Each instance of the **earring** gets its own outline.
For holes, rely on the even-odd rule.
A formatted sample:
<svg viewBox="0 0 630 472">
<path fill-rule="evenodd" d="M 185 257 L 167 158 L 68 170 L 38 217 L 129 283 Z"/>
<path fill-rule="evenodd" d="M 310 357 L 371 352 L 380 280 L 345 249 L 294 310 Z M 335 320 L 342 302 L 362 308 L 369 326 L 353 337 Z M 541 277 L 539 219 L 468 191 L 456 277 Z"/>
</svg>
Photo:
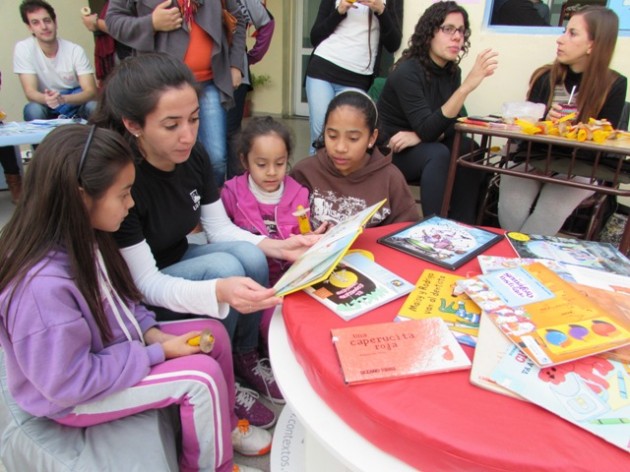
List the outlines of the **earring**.
<svg viewBox="0 0 630 472">
<path fill-rule="evenodd" d="M 138 133 L 133 135 L 136 137 L 134 138 L 139 138 L 140 134 Z"/>
</svg>

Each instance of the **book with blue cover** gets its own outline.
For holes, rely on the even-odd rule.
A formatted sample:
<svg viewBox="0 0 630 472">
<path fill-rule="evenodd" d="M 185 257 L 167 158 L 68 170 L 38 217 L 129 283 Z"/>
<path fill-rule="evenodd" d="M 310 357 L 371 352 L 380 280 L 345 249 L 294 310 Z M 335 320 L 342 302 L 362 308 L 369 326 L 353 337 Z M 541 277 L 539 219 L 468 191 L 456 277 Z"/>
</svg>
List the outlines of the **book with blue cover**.
<svg viewBox="0 0 630 472">
<path fill-rule="evenodd" d="M 501 235 L 476 227 L 438 216 L 431 216 L 383 237 L 379 238 L 377 242 L 393 248 L 442 267 L 454 270 L 469 261 L 484 250 L 497 243 L 503 238 Z"/>
</svg>

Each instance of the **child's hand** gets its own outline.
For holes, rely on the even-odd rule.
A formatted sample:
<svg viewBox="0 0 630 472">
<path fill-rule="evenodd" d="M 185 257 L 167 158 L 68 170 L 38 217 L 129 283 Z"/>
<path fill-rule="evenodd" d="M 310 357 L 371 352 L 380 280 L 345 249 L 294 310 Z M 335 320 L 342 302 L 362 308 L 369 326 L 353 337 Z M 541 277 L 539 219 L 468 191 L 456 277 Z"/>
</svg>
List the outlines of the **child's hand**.
<svg viewBox="0 0 630 472">
<path fill-rule="evenodd" d="M 201 352 L 200 346 L 190 346 L 187 341 L 191 338 L 201 335 L 201 331 L 196 331 L 192 331 L 182 335 L 173 337 L 162 342 L 161 344 L 164 350 L 166 359 L 170 359 L 188 355 L 196 354 Z"/>
<path fill-rule="evenodd" d="M 325 220 L 317 229 L 307 234 L 312 234 L 317 235 L 326 233 L 326 232 L 334 225 L 329 222 Z"/>
<path fill-rule="evenodd" d="M 300 256 L 320 239 L 322 235 L 314 233 L 304 235 L 292 235 L 287 239 L 278 242 L 282 244 L 281 251 L 281 258 L 288 261 L 296 261 Z"/>
</svg>

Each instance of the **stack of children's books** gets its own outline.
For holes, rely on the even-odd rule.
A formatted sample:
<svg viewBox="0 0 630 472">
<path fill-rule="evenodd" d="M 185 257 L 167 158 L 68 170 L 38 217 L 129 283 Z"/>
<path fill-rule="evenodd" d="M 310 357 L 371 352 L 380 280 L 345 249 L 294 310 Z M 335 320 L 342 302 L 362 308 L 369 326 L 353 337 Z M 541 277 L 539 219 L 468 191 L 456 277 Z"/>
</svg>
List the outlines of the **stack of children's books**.
<svg viewBox="0 0 630 472">
<path fill-rule="evenodd" d="M 471 372 L 471 382 L 478 386 L 534 403 L 617 446 L 630 453 L 630 262 L 611 245 L 560 238 L 508 233 L 508 237 L 519 257 L 509 258 L 482 256 L 477 257 L 483 274 L 458 280 L 453 292 L 466 294 L 481 312 L 477 341 Z"/>
</svg>

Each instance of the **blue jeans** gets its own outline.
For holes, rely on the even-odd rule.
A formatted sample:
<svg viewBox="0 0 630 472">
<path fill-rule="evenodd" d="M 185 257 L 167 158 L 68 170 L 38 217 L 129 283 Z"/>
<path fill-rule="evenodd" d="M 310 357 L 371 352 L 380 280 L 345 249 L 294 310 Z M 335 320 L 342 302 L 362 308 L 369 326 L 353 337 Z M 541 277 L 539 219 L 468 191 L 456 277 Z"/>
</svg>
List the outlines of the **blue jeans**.
<svg viewBox="0 0 630 472">
<path fill-rule="evenodd" d="M 60 115 L 57 111 L 46 106 L 35 102 L 29 102 L 24 106 L 23 113 L 24 121 L 31 121 L 37 119 L 45 120 L 58 118 Z M 97 101 L 89 101 L 84 104 L 79 106 L 73 116 L 67 116 L 70 118 L 77 116 L 83 119 L 88 120 L 90 116 L 95 110 L 97 105 Z"/>
<path fill-rule="evenodd" d="M 306 76 L 306 89 L 309 111 L 310 135 L 310 151 L 313 155 L 315 151 L 313 144 L 322 134 L 326 112 L 329 104 L 336 95 L 345 90 L 353 89 L 354 90 L 360 90 L 355 87 L 351 87 L 337 84 Z"/>
<path fill-rule="evenodd" d="M 180 261 L 161 270 L 165 274 L 190 280 L 207 280 L 237 276 L 247 276 L 264 286 L 268 286 L 268 265 L 264 253 L 257 247 L 249 242 L 238 242 L 203 244 L 204 245 L 191 244 Z M 238 353 L 250 352 L 258 347 L 259 328 L 262 312 L 247 314 L 242 314 L 231 308 L 227 317 L 222 321 L 232 341 L 233 352 Z"/>
<path fill-rule="evenodd" d="M 217 185 L 221 187 L 224 183 L 226 171 L 227 153 L 227 135 L 226 112 L 221 103 L 220 92 L 213 82 L 209 81 L 202 84 L 203 92 L 200 98 L 200 115 L 199 138 L 210 158 Z"/>
</svg>

